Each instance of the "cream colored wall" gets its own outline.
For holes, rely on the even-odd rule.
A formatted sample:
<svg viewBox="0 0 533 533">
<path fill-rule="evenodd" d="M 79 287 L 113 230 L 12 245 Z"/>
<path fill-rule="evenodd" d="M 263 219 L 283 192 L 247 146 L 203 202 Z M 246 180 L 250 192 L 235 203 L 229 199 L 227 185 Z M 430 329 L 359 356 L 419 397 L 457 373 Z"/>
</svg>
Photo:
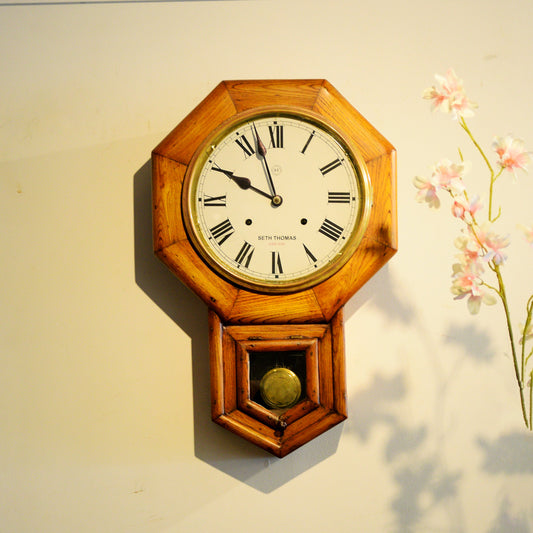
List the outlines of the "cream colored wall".
<svg viewBox="0 0 533 533">
<path fill-rule="evenodd" d="M 533 148 L 533 36 L 531 29 L 533 6 L 529 0 L 439 1 L 239 1 L 11 6 L 0 5 L 0 358 L 0 532 L 95 533 L 284 532 L 527 532 L 533 530 L 533 436 L 523 431 L 501 312 L 491 307 L 475 319 L 448 293 L 456 225 L 446 209 L 436 215 L 414 202 L 413 175 L 424 174 L 441 157 L 456 158 L 456 148 L 467 145 L 456 124 L 443 115 L 432 115 L 419 95 L 437 73 L 453 65 L 480 107 L 471 124 L 483 143 L 512 130 Z M 400 253 L 346 306 L 347 374 L 350 419 L 281 461 L 271 457 L 210 422 L 205 307 L 151 256 L 149 151 L 222 79 L 325 77 L 397 147 Z M 513 232 L 515 219 L 531 223 L 532 175 L 500 188 Z M 532 251 L 517 242 L 509 268 L 514 305 L 523 305 L 525 286 L 531 291 Z M 484 179 L 483 164 L 469 151 L 474 164 L 471 180 Z"/>
</svg>

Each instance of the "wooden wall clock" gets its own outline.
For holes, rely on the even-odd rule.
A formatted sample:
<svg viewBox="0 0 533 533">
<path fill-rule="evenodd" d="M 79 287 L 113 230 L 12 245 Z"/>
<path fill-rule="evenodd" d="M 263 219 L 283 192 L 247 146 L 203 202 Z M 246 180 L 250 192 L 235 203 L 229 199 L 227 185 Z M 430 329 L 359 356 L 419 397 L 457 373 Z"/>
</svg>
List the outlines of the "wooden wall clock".
<svg viewBox="0 0 533 533">
<path fill-rule="evenodd" d="M 277 456 L 284 456 L 347 418 L 346 401 L 343 306 L 363 284 L 387 262 L 397 250 L 395 149 L 325 80 L 248 80 L 221 82 L 153 151 L 153 239 L 155 254 L 209 306 L 209 320 L 212 416 L 215 422 Z"/>
</svg>

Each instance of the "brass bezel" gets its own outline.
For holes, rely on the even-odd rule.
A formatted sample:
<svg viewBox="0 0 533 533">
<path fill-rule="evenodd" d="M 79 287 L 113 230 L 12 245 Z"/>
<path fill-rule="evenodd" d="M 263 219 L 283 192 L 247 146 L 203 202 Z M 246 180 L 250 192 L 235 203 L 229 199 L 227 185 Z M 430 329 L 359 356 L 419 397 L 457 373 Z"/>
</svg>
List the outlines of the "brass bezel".
<svg viewBox="0 0 533 533">
<path fill-rule="evenodd" d="M 372 204 L 372 191 L 370 178 L 366 164 L 355 145 L 330 121 L 321 115 L 303 108 L 280 106 L 264 106 L 238 113 L 218 126 L 203 142 L 195 152 L 185 174 L 181 199 L 183 219 L 186 230 L 195 249 L 207 264 L 231 283 L 253 291 L 264 293 L 289 293 L 308 289 L 321 283 L 339 271 L 351 257 L 361 242 L 368 225 Z M 253 119 L 267 118 L 272 116 L 294 118 L 308 122 L 328 133 L 341 145 L 353 166 L 360 190 L 361 199 L 354 230 L 334 260 L 315 271 L 294 280 L 275 280 L 255 279 L 236 270 L 229 268 L 210 253 L 195 218 L 196 203 L 191 196 L 192 185 L 199 176 L 213 149 L 232 129 Z"/>
</svg>

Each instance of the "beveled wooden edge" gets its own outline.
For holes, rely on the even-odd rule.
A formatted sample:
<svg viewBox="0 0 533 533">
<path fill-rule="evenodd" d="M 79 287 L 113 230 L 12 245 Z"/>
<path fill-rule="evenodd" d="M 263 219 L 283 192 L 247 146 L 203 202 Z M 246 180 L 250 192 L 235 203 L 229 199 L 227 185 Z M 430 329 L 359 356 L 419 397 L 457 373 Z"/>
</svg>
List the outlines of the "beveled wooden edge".
<svg viewBox="0 0 533 533">
<path fill-rule="evenodd" d="M 282 352 L 285 351 L 292 351 L 296 349 L 302 349 L 306 351 L 316 345 L 316 339 L 312 338 L 293 338 L 271 339 L 249 339 L 239 341 L 239 345 L 248 353 L 251 351 L 257 352 L 276 351 Z"/>
<path fill-rule="evenodd" d="M 390 159 L 390 169 L 391 171 L 390 182 L 391 191 L 389 196 L 391 208 L 390 215 L 391 225 L 389 234 L 387 236 L 387 242 L 395 252 L 398 250 L 398 214 L 397 183 L 397 154 L 396 150 L 392 150 L 389 155 Z"/>
<path fill-rule="evenodd" d="M 249 377 L 250 367 L 249 354 L 246 348 L 242 343 L 234 342 L 234 356 L 236 363 L 236 382 L 237 386 L 236 390 L 237 404 L 237 408 L 238 408 L 247 412 L 250 407 L 248 403 L 250 399 L 250 382 Z M 229 353 L 230 358 L 233 354 L 233 353 Z"/>
<path fill-rule="evenodd" d="M 222 415 L 213 421 L 255 445 L 280 458 L 284 457 L 345 420 L 345 416 L 331 412 L 320 406 L 307 416 L 313 418 L 311 423 L 300 428 L 297 427 L 298 423 L 307 419 L 303 418 L 290 426 L 295 430 L 289 434 L 289 427 L 282 437 L 277 437 L 274 430 L 263 425 L 259 428 L 259 423 L 247 415 L 237 411 L 227 415 Z"/>
<path fill-rule="evenodd" d="M 211 410 L 212 418 L 215 419 L 224 414 L 225 403 L 224 398 L 224 373 L 223 328 L 222 323 L 218 315 L 213 311 L 209 309 L 208 316 L 208 324 L 210 363 L 210 379 L 211 401 Z"/>
<path fill-rule="evenodd" d="M 261 424 L 242 412 L 235 411 L 228 415 L 222 415 L 216 418 L 214 422 L 255 445 L 280 458 L 284 457 L 312 440 L 346 419 L 343 415 L 333 413 L 320 406 L 307 416 L 314 417 L 311 424 L 297 428 L 299 420 L 290 426 L 292 428 L 298 429 L 287 436 L 289 429 L 285 432 L 283 437 L 277 437 L 273 429 Z M 308 418 L 307 417 L 299 419 L 302 421 Z"/>
<path fill-rule="evenodd" d="M 258 106 L 281 105 L 288 105 L 310 110 L 314 108 L 319 94 L 326 80 L 322 79 L 250 79 L 248 80 L 227 80 L 223 82 L 238 112 L 242 112 Z"/>
<path fill-rule="evenodd" d="M 230 313 L 238 294 L 239 290 L 231 285 L 226 283 L 219 283 L 217 279 L 211 276 L 208 268 L 196 254 L 190 244 L 187 240 L 181 240 L 155 253 L 170 269 L 177 276 L 188 286 L 211 308 L 215 310 L 222 316 L 226 316 Z"/>
<path fill-rule="evenodd" d="M 353 139 L 365 161 L 368 161 L 394 150 L 393 146 L 360 112 L 356 110 L 340 92 L 325 79 L 313 109 L 336 124 Z"/>
<path fill-rule="evenodd" d="M 397 196 L 397 154 L 394 149 L 376 158 L 366 162 L 367 168 L 371 177 L 373 192 L 373 207 L 369 222 L 367 229 L 366 236 L 383 244 L 397 251 L 398 245 L 398 237 Z"/>
<path fill-rule="evenodd" d="M 397 251 L 397 235 L 396 164 L 396 151 L 381 155 L 366 164 L 372 181 L 374 203 L 366 233 L 358 247 L 349 260 L 335 275 L 313 288 L 316 297 L 327 320 L 331 320 L 338 307 L 342 307 L 368 280 L 384 266 Z"/>
<path fill-rule="evenodd" d="M 189 164 L 199 144 L 203 141 L 206 131 L 211 131 L 223 122 L 235 114 L 237 110 L 224 82 L 220 82 L 176 127 L 153 149 L 152 154 L 158 154 L 186 165 Z M 204 112 L 209 107 L 209 113 Z"/>
<path fill-rule="evenodd" d="M 319 385 L 319 389 L 320 405 L 333 412 L 335 407 L 334 398 L 334 393 L 336 385 L 334 381 L 335 375 L 333 371 L 332 345 L 331 326 L 330 324 L 329 326 L 320 342 L 320 349 L 318 361 Z"/>
<path fill-rule="evenodd" d="M 320 404 L 318 400 L 318 393 L 316 399 L 305 399 L 299 402 L 294 406 L 286 412 L 279 417 L 280 421 L 285 424 L 283 425 L 287 428 L 297 420 L 308 415 L 312 411 L 320 407 Z"/>
<path fill-rule="evenodd" d="M 238 341 L 243 342 L 251 340 L 288 339 L 292 338 L 303 341 L 314 338 L 322 338 L 328 329 L 328 324 L 285 324 L 263 325 L 235 325 L 231 324 L 224 327 L 230 336 Z"/>
<path fill-rule="evenodd" d="M 356 292 L 386 264 L 392 256 L 396 253 L 395 249 L 380 242 L 364 237 L 362 242 L 348 263 L 338 272 L 339 278 L 327 280 L 322 284 L 314 289 L 316 295 L 318 300 L 323 303 L 324 313 L 326 316 L 326 320 L 331 320 L 335 313 L 337 305 L 344 306 Z M 342 282 L 346 279 L 356 280 L 347 286 Z"/>
<path fill-rule="evenodd" d="M 334 411 L 347 418 L 346 378 L 345 357 L 344 317 L 344 309 L 342 306 L 331 320 L 332 354 L 333 380 L 335 385 L 334 390 Z"/>
<path fill-rule="evenodd" d="M 320 305 L 312 288 L 300 292 L 276 294 L 265 294 L 244 289 L 240 289 L 229 316 L 229 322 L 237 324 L 285 324 L 291 322 L 295 323 L 324 322 L 326 317 Z"/>
<path fill-rule="evenodd" d="M 320 401 L 319 386 L 319 372 L 318 361 L 320 353 L 320 345 L 323 337 L 319 338 L 316 338 L 306 351 L 306 397 L 312 402 L 318 405 Z"/>
<path fill-rule="evenodd" d="M 347 416 L 326 410 L 322 409 L 316 409 L 310 416 L 316 413 L 323 416 L 319 418 L 311 424 L 306 427 L 302 428 L 299 432 L 285 438 L 280 447 L 280 453 L 279 457 L 284 457 L 290 453 L 314 439 L 345 420 Z M 299 423 L 291 424 L 291 429 Z"/>
<path fill-rule="evenodd" d="M 284 424 L 278 416 L 259 404 L 247 398 L 239 407 L 243 412 L 247 414 L 252 418 L 279 432 L 284 430 Z"/>
<path fill-rule="evenodd" d="M 293 338 L 250 340 L 235 341 L 237 365 L 237 383 L 241 384 L 237 391 L 237 406 L 252 417 L 279 431 L 283 432 L 287 426 L 319 406 L 319 381 L 317 355 L 320 357 L 318 346 L 320 338 L 297 339 Z M 305 349 L 306 373 L 307 380 L 305 392 L 307 397 L 280 415 L 278 415 L 250 399 L 251 389 L 249 377 L 250 352 L 281 351 L 291 351 L 297 349 Z"/>
<path fill-rule="evenodd" d="M 279 438 L 274 436 L 274 430 L 268 428 L 271 434 L 262 433 L 259 429 L 247 423 L 253 419 L 242 413 L 234 412 L 229 415 L 221 415 L 212 421 L 255 445 L 278 457 L 282 458 L 282 447 Z M 268 427 L 262 424 L 263 428 Z"/>
<path fill-rule="evenodd" d="M 182 164 L 154 154 L 152 158 L 152 216 L 153 248 L 156 252 L 174 243 L 187 237 L 182 223 L 180 214 L 172 205 L 176 197 L 180 196 L 184 177 L 187 167 Z"/>
</svg>

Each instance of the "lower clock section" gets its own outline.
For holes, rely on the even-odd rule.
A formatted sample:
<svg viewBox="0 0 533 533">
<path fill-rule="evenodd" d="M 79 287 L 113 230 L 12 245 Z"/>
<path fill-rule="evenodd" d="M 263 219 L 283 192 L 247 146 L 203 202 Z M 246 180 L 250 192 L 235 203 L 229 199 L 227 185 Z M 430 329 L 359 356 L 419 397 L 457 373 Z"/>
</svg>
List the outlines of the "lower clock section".
<svg viewBox="0 0 533 533">
<path fill-rule="evenodd" d="M 224 325 L 215 311 L 209 311 L 210 355 L 212 410 L 213 421 L 278 457 L 284 456 L 346 419 L 346 397 L 343 318 L 341 308 L 328 324 Z"/>
</svg>

